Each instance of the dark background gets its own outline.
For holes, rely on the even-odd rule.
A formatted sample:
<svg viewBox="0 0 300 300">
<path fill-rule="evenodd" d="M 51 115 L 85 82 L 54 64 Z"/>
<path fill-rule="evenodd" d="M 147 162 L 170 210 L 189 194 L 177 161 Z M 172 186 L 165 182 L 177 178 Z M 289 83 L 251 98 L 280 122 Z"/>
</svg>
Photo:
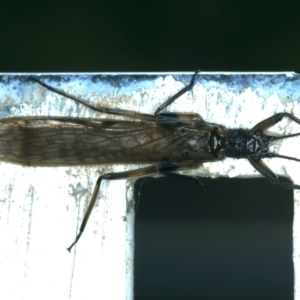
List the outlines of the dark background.
<svg viewBox="0 0 300 300">
<path fill-rule="evenodd" d="M 300 3 L 296 1 L 208 0 L 204 1 L 88 1 L 76 1 L 8 1 L 2 3 L 0 13 L 0 72 L 42 72 L 165 71 L 193 71 L 197 69 L 208 71 L 300 71 L 299 49 L 300 39 Z M 292 234 L 292 220 L 293 208 L 292 191 L 275 188 L 264 180 L 203 180 L 203 186 L 199 186 L 193 180 L 166 179 L 145 180 L 137 189 L 140 195 L 137 212 L 136 229 L 135 291 L 136 299 L 293 299 Z M 279 200 L 274 197 L 280 194 Z"/>
<path fill-rule="evenodd" d="M 13 1 L 2 2 L 0 13 L 1 58 L 0 63 L 0 71 L 97 71 L 193 71 L 198 68 L 208 71 L 295 71 L 300 69 L 299 48 L 299 28 L 300 22 L 298 1 L 261 1 L 245 0 L 169 1 L 156 0 L 148 1 L 98 1 L 94 0 L 78 1 Z"/>
</svg>

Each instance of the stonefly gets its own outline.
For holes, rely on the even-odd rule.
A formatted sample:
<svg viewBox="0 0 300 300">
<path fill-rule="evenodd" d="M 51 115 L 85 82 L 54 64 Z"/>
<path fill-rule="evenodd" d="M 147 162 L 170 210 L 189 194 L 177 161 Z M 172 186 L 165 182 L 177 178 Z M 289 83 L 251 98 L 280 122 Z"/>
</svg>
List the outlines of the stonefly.
<svg viewBox="0 0 300 300">
<path fill-rule="evenodd" d="M 218 161 L 227 157 L 248 159 L 252 166 L 272 183 L 288 189 L 300 189 L 300 185 L 289 183 L 280 182 L 275 174 L 263 163 L 262 159 L 276 157 L 297 161 L 299 159 L 269 152 L 269 146 L 270 142 L 300 135 L 299 133 L 276 137 L 263 133 L 286 116 L 300 125 L 300 120 L 287 112 L 278 113 L 260 122 L 250 130 L 240 129 L 228 129 L 221 125 L 208 123 L 195 113 L 162 113 L 161 111 L 185 93 L 193 88 L 194 82 L 198 72 L 196 72 L 188 85 L 171 97 L 156 109 L 153 115 L 106 107 L 96 107 L 75 96 L 46 84 L 36 77 L 30 76 L 29 80 L 39 84 L 51 91 L 73 100 L 95 111 L 129 118 L 133 121 L 60 117 L 17 117 L 0 120 L 0 160 L 27 166 L 60 166 L 110 164 L 148 164 L 149 166 L 124 172 L 103 174 L 98 178 L 89 204 L 76 239 L 68 249 L 70 251 L 80 238 L 85 228 L 91 212 L 96 201 L 102 180 L 114 180 L 144 176 L 157 173 L 166 174 L 176 171 L 197 168 L 201 163 Z"/>
</svg>

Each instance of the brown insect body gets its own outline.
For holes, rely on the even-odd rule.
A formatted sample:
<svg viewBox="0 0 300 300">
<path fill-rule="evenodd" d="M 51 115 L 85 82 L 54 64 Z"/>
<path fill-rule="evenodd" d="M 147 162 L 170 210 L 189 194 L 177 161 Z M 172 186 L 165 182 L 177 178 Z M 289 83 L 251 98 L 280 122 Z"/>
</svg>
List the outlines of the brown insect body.
<svg viewBox="0 0 300 300">
<path fill-rule="evenodd" d="M 80 124 L 73 123 L 74 119 L 64 117 L 64 121 L 38 118 L 18 118 L 5 119 L 5 123 L 0 124 L 0 160 L 8 162 L 30 166 L 59 166 L 105 164 L 141 164 L 166 162 L 170 163 L 189 160 L 198 161 L 208 161 L 216 159 L 210 150 L 211 138 L 211 132 L 215 130 L 215 126 L 202 123 L 188 124 L 190 123 L 159 124 L 148 122 L 138 122 L 107 120 L 91 122 L 83 119 L 77 120 Z"/>
</svg>

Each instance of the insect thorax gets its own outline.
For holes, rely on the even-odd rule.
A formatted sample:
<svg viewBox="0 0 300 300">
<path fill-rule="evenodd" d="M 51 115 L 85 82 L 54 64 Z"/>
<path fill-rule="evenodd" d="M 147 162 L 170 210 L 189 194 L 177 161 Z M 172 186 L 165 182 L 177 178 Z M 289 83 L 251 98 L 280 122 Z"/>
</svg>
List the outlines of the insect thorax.
<svg viewBox="0 0 300 300">
<path fill-rule="evenodd" d="M 227 157 L 242 158 L 247 158 L 248 155 L 252 156 L 255 160 L 259 160 L 263 157 L 268 153 L 269 147 L 269 142 L 267 138 L 261 131 L 257 131 L 252 134 L 247 130 L 241 129 L 235 129 L 231 130 L 228 130 L 226 139 L 225 144 L 225 152 Z"/>
</svg>

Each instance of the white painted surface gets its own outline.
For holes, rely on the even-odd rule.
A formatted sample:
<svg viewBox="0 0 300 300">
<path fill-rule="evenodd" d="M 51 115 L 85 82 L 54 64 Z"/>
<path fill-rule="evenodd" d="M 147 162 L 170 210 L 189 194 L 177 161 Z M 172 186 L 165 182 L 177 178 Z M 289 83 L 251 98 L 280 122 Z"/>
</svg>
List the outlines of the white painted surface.
<svg viewBox="0 0 300 300">
<path fill-rule="evenodd" d="M 73 240 L 80 224 L 96 180 L 99 175 L 108 172 L 124 170 L 133 166 L 35 168 L 0 163 L 0 236 L 2 241 L 0 249 L 0 299 L 32 299 L 38 297 L 45 299 L 132 299 L 133 269 L 133 234 L 134 214 L 126 212 L 126 195 L 132 194 L 132 185 L 126 194 L 126 181 L 105 182 L 101 187 L 98 201 L 83 235 L 72 254 L 67 253 L 66 249 Z M 251 128 L 262 120 L 278 112 L 286 111 L 300 117 L 300 108 L 299 75 L 292 73 L 260 74 L 233 74 L 201 73 L 197 79 L 193 91 L 182 96 L 167 110 L 179 112 L 198 112 L 206 122 L 219 123 L 231 128 L 236 127 Z M 106 81 L 99 77 L 99 82 L 91 82 L 89 75 L 70 76 L 70 82 L 62 82 L 60 87 L 73 94 L 86 96 L 89 101 L 107 106 L 150 113 L 154 112 L 157 106 L 189 82 L 192 73 L 183 77 L 161 76 L 147 77 L 143 80 L 131 80 L 128 76 L 128 84 Z M 35 115 L 67 115 L 83 117 L 98 117 L 101 115 L 75 105 L 71 100 L 66 100 L 32 83 L 21 82 L 8 85 L 4 82 L 0 87 L 0 101 L 4 104 L 1 117 Z M 221 162 L 205 164 L 198 169 L 187 173 L 213 177 L 224 176 L 234 177 L 239 176 L 260 176 L 246 160 L 227 159 Z M 298 163 L 279 159 L 265 160 L 275 173 L 290 176 L 296 183 L 300 183 Z M 297 288 L 299 284 L 299 277 L 298 273 L 300 252 L 298 244 L 299 228 L 299 192 L 296 191 L 294 232 L 295 238 L 294 256 L 295 268 L 295 299 L 299 299 Z M 300 139 L 294 138 L 278 144 L 276 148 L 281 154 L 296 156 Z M 300 126 L 285 120 L 271 130 L 282 134 L 300 131 Z"/>
<path fill-rule="evenodd" d="M 102 190 L 102 198 L 95 210 L 80 243 L 83 247 L 77 246 L 71 255 L 66 249 L 75 236 L 75 231 L 83 215 L 84 202 L 77 207 L 75 200 L 88 200 L 88 190 L 82 192 L 83 196 L 78 192 L 72 197 L 70 190 L 78 188 L 78 174 L 72 176 L 74 184 L 66 176 L 67 170 L 51 168 L 26 168 L 26 172 L 15 166 L 8 169 L 14 169 L 14 185 L 9 203 L 1 198 L 1 215 L 6 217 L 1 218 L 1 229 L 2 245 L 0 250 L 1 276 L 2 286 L 0 294 L 2 299 L 34 299 L 38 298 L 49 299 L 97 299 L 99 294 L 99 289 L 101 285 L 101 295 L 107 299 L 112 296 L 118 299 L 123 298 L 126 290 L 126 266 L 124 262 L 126 258 L 125 245 L 126 237 L 124 227 L 125 223 L 122 219 L 126 214 L 126 203 L 123 195 L 126 195 L 126 187 L 123 180 L 109 183 L 110 189 L 107 196 Z M 12 184 L 8 175 L 6 180 L 2 180 L 3 186 Z M 91 177 L 97 172 L 88 172 Z M 110 197 L 113 197 L 116 201 L 110 201 Z M 41 179 L 37 181 L 37 177 Z"/>
</svg>

